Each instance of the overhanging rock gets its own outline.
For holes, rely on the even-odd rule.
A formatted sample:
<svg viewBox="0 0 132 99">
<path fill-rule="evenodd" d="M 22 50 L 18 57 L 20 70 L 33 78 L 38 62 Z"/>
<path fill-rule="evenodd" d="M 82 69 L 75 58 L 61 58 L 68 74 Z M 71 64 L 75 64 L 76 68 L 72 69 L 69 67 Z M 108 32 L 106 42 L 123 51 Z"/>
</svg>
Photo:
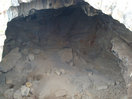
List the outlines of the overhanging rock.
<svg viewBox="0 0 132 99">
<path fill-rule="evenodd" d="M 5 36 L 5 31 L 7 26 L 7 22 L 16 17 L 20 15 L 28 15 L 28 13 L 32 8 L 37 9 L 45 9 L 54 8 L 54 9 L 62 7 L 66 7 L 74 4 L 83 0 L 59 0 L 53 1 L 55 0 L 1 0 L 0 5 L 0 18 L 1 22 L 0 23 L 0 38 L 1 42 L 0 47 L 0 56 L 2 56 L 3 47 L 4 41 L 6 37 Z M 132 1 L 130 0 L 124 0 L 126 1 L 118 0 L 99 0 L 84 0 L 87 2 L 92 6 L 97 9 L 99 9 L 104 13 L 110 15 L 115 19 L 124 24 L 128 29 L 132 31 L 132 9 L 131 11 L 132 7 L 131 8 Z M 29 4 L 26 4 L 27 3 Z"/>
</svg>

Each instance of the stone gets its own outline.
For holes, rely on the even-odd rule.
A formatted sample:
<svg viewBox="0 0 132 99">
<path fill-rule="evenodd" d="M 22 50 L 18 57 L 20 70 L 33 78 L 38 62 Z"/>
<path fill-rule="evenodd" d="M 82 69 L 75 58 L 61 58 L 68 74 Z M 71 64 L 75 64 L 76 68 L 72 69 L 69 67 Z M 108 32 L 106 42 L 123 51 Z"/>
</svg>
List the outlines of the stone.
<svg viewBox="0 0 132 99">
<path fill-rule="evenodd" d="M 32 83 L 28 82 L 26 82 L 26 87 L 30 88 L 32 85 Z"/>
<path fill-rule="evenodd" d="M 116 85 L 116 81 L 113 81 L 111 80 L 106 83 L 111 86 L 115 86 Z"/>
<path fill-rule="evenodd" d="M 61 74 L 65 74 L 65 70 L 64 69 L 60 69 Z"/>
<path fill-rule="evenodd" d="M 59 77 L 61 74 L 61 72 L 56 70 L 55 72 Z"/>
<path fill-rule="evenodd" d="M 65 70 L 63 69 L 59 69 L 61 70 L 56 70 L 55 73 L 59 76 L 63 74 L 65 74 Z"/>
<path fill-rule="evenodd" d="M 6 38 L 6 36 L 4 35 L 0 35 L 0 39 L 1 43 L 0 41 L 0 46 L 3 46 L 4 45 L 4 41 Z"/>
<path fill-rule="evenodd" d="M 29 54 L 28 57 L 29 60 L 32 61 L 34 60 L 34 55 L 33 54 Z"/>
<path fill-rule="evenodd" d="M 115 82 L 117 86 L 118 85 L 121 83 L 118 81 Z"/>
<path fill-rule="evenodd" d="M 132 16 L 132 12 L 131 14 L 132 11 L 130 10 L 131 8 L 131 0 L 124 0 L 126 1 L 118 0 L 119 1 L 115 0 L 117 1 L 113 0 L 109 0 L 105 1 L 99 0 L 95 0 L 93 3 L 93 0 L 84 0 L 87 2 L 92 6 L 97 9 L 103 10 L 101 11 L 104 13 L 110 15 L 115 19 L 122 23 L 129 29 L 132 31 L 132 24 L 128 22 L 130 22 L 131 19 L 132 21 L 132 17 L 129 16 Z"/>
<path fill-rule="evenodd" d="M 130 99 L 126 96 L 122 96 L 122 98 L 120 99 Z"/>
<path fill-rule="evenodd" d="M 13 83 L 12 79 L 7 79 L 6 77 L 6 84 L 11 85 L 9 84 L 13 84 Z"/>
<path fill-rule="evenodd" d="M 69 64 L 70 66 L 74 66 L 74 64 L 72 60 Z"/>
<path fill-rule="evenodd" d="M 39 54 L 40 52 L 40 50 L 38 49 L 34 49 L 33 52 L 35 54 Z"/>
<path fill-rule="evenodd" d="M 8 99 L 13 99 L 13 97 L 14 89 L 9 89 L 5 91 L 4 96 Z"/>
<path fill-rule="evenodd" d="M 16 91 L 13 96 L 14 99 L 22 99 L 21 90 L 20 89 Z"/>
<path fill-rule="evenodd" d="M 24 48 L 26 49 L 24 49 L 20 52 L 25 55 L 28 55 L 29 51 L 28 53 L 28 49 Z"/>
<path fill-rule="evenodd" d="M 10 53 L 7 54 L 3 59 L 0 64 L 0 67 L 2 72 L 6 72 L 10 70 L 15 66 L 17 62 L 21 57 L 21 53 L 19 52 L 19 48 L 16 48 L 12 50 L 11 49 Z"/>
<path fill-rule="evenodd" d="M 77 94 L 73 96 L 73 99 L 81 99 L 82 98 L 81 94 Z"/>
<path fill-rule="evenodd" d="M 92 70 L 91 72 L 90 70 L 88 73 L 88 76 L 92 76 L 93 74 Z"/>
<path fill-rule="evenodd" d="M 132 71 L 130 74 L 130 77 L 132 77 Z"/>
<path fill-rule="evenodd" d="M 88 95 L 82 95 L 81 99 L 90 99 Z"/>
<path fill-rule="evenodd" d="M 11 5 L 14 6 L 19 6 L 19 4 L 18 0 L 11 0 Z"/>
<path fill-rule="evenodd" d="M 98 86 L 97 89 L 98 90 L 104 90 L 108 88 L 108 86 L 106 85 L 100 85 L 102 86 Z"/>
<path fill-rule="evenodd" d="M 14 18 L 18 16 L 18 9 L 14 7 L 10 7 L 12 8 L 8 9 L 7 13 L 8 15 L 8 20 L 10 21 Z"/>
<path fill-rule="evenodd" d="M 34 97 L 28 97 L 25 99 L 34 99 Z"/>
<path fill-rule="evenodd" d="M 21 95 L 24 96 L 28 96 L 30 91 L 30 88 L 26 87 L 27 86 L 22 86 L 21 89 Z"/>
<path fill-rule="evenodd" d="M 19 2 L 20 2 L 23 3 L 21 2 L 26 3 L 33 1 L 31 0 L 19 0 Z"/>
<path fill-rule="evenodd" d="M 61 59 L 63 62 L 68 62 L 68 63 L 73 59 L 73 55 L 72 50 L 71 48 L 65 48 L 67 49 L 63 49 L 60 53 Z"/>
<path fill-rule="evenodd" d="M 33 95 L 35 92 L 36 91 L 32 88 L 30 88 L 30 91 Z M 36 84 L 36 86 L 37 86 L 37 85 Z"/>
<path fill-rule="evenodd" d="M 62 97 L 67 95 L 67 94 L 66 90 L 58 90 L 55 94 L 56 97 Z"/>
<path fill-rule="evenodd" d="M 132 82 L 129 82 L 128 86 L 127 84 L 128 88 L 127 91 L 128 99 L 132 99 Z"/>
</svg>

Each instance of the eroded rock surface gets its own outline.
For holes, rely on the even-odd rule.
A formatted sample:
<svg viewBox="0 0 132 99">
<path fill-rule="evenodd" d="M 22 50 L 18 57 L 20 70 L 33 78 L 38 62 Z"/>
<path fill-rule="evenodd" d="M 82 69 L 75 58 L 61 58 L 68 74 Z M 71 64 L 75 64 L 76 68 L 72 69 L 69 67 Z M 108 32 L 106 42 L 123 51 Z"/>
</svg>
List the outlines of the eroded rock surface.
<svg viewBox="0 0 132 99">
<path fill-rule="evenodd" d="M 128 95 L 131 99 L 132 98 L 132 94 L 131 96 L 132 90 L 132 60 L 131 62 L 132 56 L 132 52 L 131 54 L 132 48 L 128 45 L 129 44 L 125 42 L 119 38 L 114 38 L 112 41 L 113 46 L 112 49 L 117 57 L 119 57 L 119 59 L 123 62 L 124 66 L 125 67 L 121 69 L 125 72 L 123 72 L 124 78 L 126 82 L 126 86 L 128 87 Z M 125 69 L 126 68 L 128 69 Z"/>
<path fill-rule="evenodd" d="M 95 10 L 91 8 L 93 12 L 88 15 L 83 7 L 86 6 L 86 3 L 82 3 L 77 5 L 66 8 L 62 8 L 57 10 L 52 9 L 48 10 L 43 10 L 37 11 L 33 14 L 29 16 L 25 17 L 19 17 L 15 19 L 8 23 L 8 27 L 6 33 L 7 38 L 5 42 L 4 51 L 4 56 L 5 61 L 12 53 L 12 61 L 16 61 L 13 51 L 17 49 L 18 56 L 20 56 L 15 63 L 15 67 L 11 68 L 11 70 L 5 72 L 1 72 L 0 77 L 0 97 L 4 98 L 3 97 L 5 92 L 17 99 L 17 97 L 27 99 L 91 99 L 121 99 L 127 96 L 127 90 L 126 83 L 123 77 L 123 72 L 120 70 L 124 69 L 125 65 L 120 59 L 124 54 L 119 53 L 118 57 L 114 56 L 113 47 L 111 42 L 115 37 L 119 37 L 130 46 L 132 40 L 131 36 L 132 34 L 125 26 L 114 20 L 109 16 L 103 14 L 98 11 L 94 12 Z M 121 47 L 125 48 L 129 46 L 123 45 L 114 47 L 115 53 Z M 4 64 L 8 67 L 7 63 L 13 64 L 8 60 Z M 119 45 L 117 41 L 115 44 Z"/>
</svg>

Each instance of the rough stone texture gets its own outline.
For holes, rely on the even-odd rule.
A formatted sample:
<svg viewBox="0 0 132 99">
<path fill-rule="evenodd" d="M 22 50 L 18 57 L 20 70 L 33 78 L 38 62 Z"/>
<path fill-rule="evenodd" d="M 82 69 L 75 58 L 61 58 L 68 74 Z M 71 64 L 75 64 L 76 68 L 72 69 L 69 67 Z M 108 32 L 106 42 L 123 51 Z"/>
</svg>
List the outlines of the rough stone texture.
<svg viewBox="0 0 132 99">
<path fill-rule="evenodd" d="M 93 0 L 95 1 L 91 0 L 84 0 L 87 2 L 92 6 L 97 9 L 99 9 L 104 13 L 110 15 L 115 19 L 122 23 L 129 29 L 132 31 L 132 22 L 131 24 L 132 18 L 132 5 L 131 7 L 132 1 L 130 0 Z"/>
<path fill-rule="evenodd" d="M 0 64 L 0 71 L 2 72 L 6 72 L 10 70 L 14 67 L 15 67 L 16 64 L 19 58 L 21 58 L 21 53 L 20 55 L 19 50 L 20 49 L 16 48 L 10 52 L 9 56 L 5 56 L 3 59 L 3 60 Z M 7 62 L 8 60 L 8 64 Z M 13 57 L 13 58 L 12 59 L 12 57 Z M 15 59 L 15 60 L 14 61 L 14 59 Z"/>
<path fill-rule="evenodd" d="M 19 1 L 15 0 L 10 2 L 12 3 L 8 5 L 15 6 L 20 6 L 18 7 L 11 7 L 9 10 L 8 9 L 10 7 L 6 6 L 5 7 L 3 11 L 0 15 L 1 21 L 2 19 L 0 26 L 2 27 L 0 32 L 2 35 L 0 36 L 1 40 L 1 45 L 0 54 L 2 54 L 3 46 L 3 44 L 5 37 L 4 33 L 6 28 L 6 23 L 13 18 L 19 16 L 19 15 L 23 15 L 26 16 L 26 15 L 34 13 L 35 10 L 30 11 L 35 5 L 35 9 L 43 9 L 56 8 L 66 6 L 70 6 L 68 5 L 74 4 L 72 0 L 70 3 L 65 4 L 62 2 L 56 3 L 52 5 L 50 1 L 49 1 L 46 3 L 41 3 L 41 1 L 34 1 L 28 4 L 20 4 L 20 2 L 30 2 L 30 0 L 22 0 L 18 2 Z M 101 9 L 105 13 L 112 15 L 113 17 L 114 18 L 125 24 L 130 30 L 131 28 L 131 24 L 127 24 L 131 21 L 131 12 L 129 12 L 129 9 L 130 6 L 126 6 L 128 7 L 128 9 L 120 9 L 122 6 L 121 7 L 119 6 L 118 5 L 120 1 L 117 2 L 117 6 L 115 3 L 115 5 L 108 2 L 108 3 L 103 1 L 103 3 L 101 4 L 101 8 L 98 9 Z M 123 47 L 123 51 L 122 48 L 121 49 L 121 53 L 119 53 L 119 58 L 123 61 L 124 65 L 128 67 L 129 69 L 129 71 L 127 71 L 128 75 L 127 74 L 127 79 L 132 76 L 131 69 L 131 63 L 130 58 L 131 60 L 131 54 L 127 54 L 132 50 L 125 44 L 123 42 L 123 46 L 119 46 L 122 47 Z M 96 36 L 93 36 L 93 37 L 91 41 L 89 40 L 87 44 L 84 40 L 80 40 L 80 44 L 81 43 L 79 47 L 83 45 L 83 44 L 86 46 L 82 46 L 85 48 L 87 46 L 91 47 L 96 45 L 94 44 L 96 37 Z M 10 59 L 6 61 L 8 61 L 11 65 L 12 63 L 14 64 L 9 66 L 6 62 L 3 63 L 7 65 L 7 68 L 5 65 L 4 69 L 1 69 L 1 71 L 5 73 L 6 72 L 13 68 L 15 63 L 17 62 L 15 62 Z M 131 84 L 129 80 L 128 82 L 128 92 L 129 96 L 131 92 Z M 97 23 L 98 25 L 96 29 L 95 27 L 95 31 L 102 23 L 98 20 L 93 20 L 99 22 Z M 93 57 L 95 57 L 94 55 L 98 50 L 91 54 L 94 54 L 90 56 L 91 58 L 89 59 L 96 59 Z M 105 24 L 106 26 L 105 21 L 103 25 L 101 25 L 101 26 L 107 30 L 109 28 L 107 27 L 106 29 Z M 29 62 L 28 65 L 25 70 L 30 69 L 31 69 L 30 66 Z M 18 60 L 20 58 L 18 54 L 18 56 L 13 56 L 12 54 L 13 57 L 17 57 L 18 59 L 14 59 L 15 61 Z M 118 46 L 117 46 L 120 41 L 117 40 L 116 44 L 117 43 L 116 47 L 118 47 Z M 98 63 L 102 66 L 105 61 L 103 61 L 102 64 L 100 62 Z M 107 10 L 107 5 L 111 4 L 111 5 L 108 9 Z M 115 47 L 115 52 L 118 51 L 118 48 L 116 49 Z M 124 7 L 126 7 L 125 4 L 124 2 L 123 8 Z M 113 10 L 108 10 L 111 9 L 111 6 L 112 6 L 112 9 L 115 9 Z M 30 18 L 27 20 L 25 21 L 30 21 Z M 76 25 L 76 23 L 74 24 L 72 24 L 72 26 Z M 53 45 L 52 47 L 56 44 L 52 43 Z M 127 49 L 126 48 L 130 49 L 126 52 Z M 101 3 L 98 0 L 99 3 L 97 5 Z M 70 29 L 74 29 L 74 27 L 73 27 Z M 30 60 L 34 61 L 34 59 L 32 59 Z M 109 69 L 113 68 L 111 67 L 111 65 Z M 56 17 L 58 14 L 55 14 Z M 39 35 L 37 34 L 33 33 L 36 35 Z M 20 38 L 19 41 L 20 42 L 21 42 Z M 99 61 L 93 60 L 97 62 Z M 94 68 L 98 68 L 98 65 L 97 67 Z M 88 71 L 90 70 L 85 69 Z M 75 83 L 79 82 L 77 81 L 78 82 L 73 82 Z M 90 3 L 91 5 L 93 4 L 91 3 Z M 3 3 L 2 7 L 4 5 Z M 87 10 L 86 8 L 85 12 Z M 62 25 L 61 23 L 60 27 Z M 59 27 L 58 25 L 57 29 Z M 85 32 L 86 31 L 82 32 L 85 33 Z M 107 37 L 108 36 L 104 37 L 107 38 Z M 61 42 L 60 46 L 62 44 Z M 104 46 L 103 49 L 105 49 Z M 86 54 L 86 52 L 83 53 Z M 46 5 L 41 5 L 44 4 Z M 120 12 L 119 9 L 121 10 Z M 110 49 L 109 46 L 108 48 Z M 104 69 L 103 72 L 105 71 Z M 90 2 L 89 0 L 88 2 Z M 127 2 L 126 0 L 125 2 Z M 9 1 L 8 3 L 10 3 Z M 96 1 L 95 3 L 97 3 Z M 106 7 L 105 5 L 106 3 Z M 8 10 L 8 12 L 6 11 Z M 62 13 L 58 13 L 60 14 Z M 115 25 L 114 23 L 113 25 Z M 87 28 L 89 28 L 88 26 Z M 14 53 L 13 51 L 12 53 Z M 85 59 L 87 59 L 86 57 Z M 80 65 L 82 66 L 84 65 Z M 80 67 L 82 68 L 84 67 Z M 82 84 L 81 86 L 83 86 Z M 124 13 L 126 14 L 123 14 Z M 127 14 L 128 13 L 130 14 Z M 71 20 L 70 21 L 71 23 Z M 120 51 L 120 48 L 119 49 Z M 124 50 L 125 49 L 125 52 Z M 110 62 L 111 64 L 111 61 Z M 109 75 L 109 72 L 108 73 Z"/>
<path fill-rule="evenodd" d="M 30 10 L 32 9 L 36 9 L 38 10 L 43 9 L 58 8 L 66 6 L 69 6 L 76 3 L 77 2 L 81 0 L 68 0 L 70 1 L 64 0 L 65 1 L 60 0 L 56 0 L 56 2 L 53 0 L 1 0 L 0 3 L 0 21 L 1 19 L 0 26 L 0 40 L 2 44 L 2 46 L 0 43 L 0 62 L 2 58 L 3 48 L 4 40 L 6 39 L 5 35 L 5 31 L 7 26 L 8 21 L 10 21 L 14 18 L 18 16 L 22 16 L 22 15 L 26 16 L 29 15 Z"/>
<path fill-rule="evenodd" d="M 36 9 L 38 10 L 43 9 L 47 9 L 54 8 L 54 9 L 66 6 L 66 7 L 74 4 L 79 1 L 83 1 L 81 0 L 62 0 L 64 1 L 60 0 L 55 0 L 57 1 L 51 0 L 1 0 L 0 3 L 0 21 L 1 19 L 0 26 L 0 40 L 2 44 L 1 46 L 0 44 L 0 62 L 2 58 L 3 48 L 3 44 L 5 39 L 6 39 L 5 35 L 5 31 L 7 26 L 8 21 L 10 21 L 14 18 L 18 16 L 22 16 L 22 15 L 26 16 L 29 15 L 30 10 L 32 9 Z"/>
<path fill-rule="evenodd" d="M 26 87 L 27 86 L 22 86 L 21 89 L 21 95 L 24 96 L 28 96 L 29 94 L 30 88 Z"/>
<path fill-rule="evenodd" d="M 9 89 L 5 91 L 4 96 L 8 99 L 13 99 L 13 97 L 14 89 Z"/>
<path fill-rule="evenodd" d="M 113 46 L 112 49 L 117 57 L 119 57 L 120 61 L 121 59 L 124 65 L 125 67 L 126 65 L 127 70 L 124 71 L 124 78 L 126 82 L 126 84 L 128 88 L 128 96 L 131 97 L 132 97 L 132 93 L 131 95 L 132 89 L 132 75 L 131 77 L 132 69 L 132 50 L 130 46 L 128 46 L 128 44 L 124 42 L 124 41 L 119 38 L 114 38 L 112 41 Z"/>
<path fill-rule="evenodd" d="M 75 4 L 79 1 L 83 1 L 81 0 L 67 0 L 69 1 L 65 0 L 55 0 L 57 1 L 51 0 L 24 0 L 28 2 L 21 1 L 21 2 L 20 4 L 16 2 L 18 4 L 13 4 L 18 6 L 14 6 L 10 7 L 8 11 L 7 12 L 9 21 L 18 16 L 26 16 L 30 14 L 31 12 L 30 10 L 34 9 L 38 10 L 43 9 L 52 9 L 50 8 L 55 9 L 63 7 L 67 7 L 71 5 Z M 31 1 L 33 2 L 30 2 Z M 29 2 L 31 3 L 28 3 Z"/>
<path fill-rule="evenodd" d="M 13 97 L 15 99 L 23 99 L 21 94 L 21 90 L 19 89 L 15 91 Z"/>
<path fill-rule="evenodd" d="M 66 7 L 74 4 L 83 0 L 55 0 L 57 1 L 51 0 L 1 0 L 0 5 L 0 21 L 1 19 L 0 26 L 0 34 L 2 33 L 3 36 L 0 36 L 0 40 L 2 39 L 1 43 L 2 42 L 3 43 L 5 39 L 5 31 L 7 24 L 7 22 L 16 17 L 19 16 L 23 15 L 26 16 L 28 15 L 31 9 L 36 9 L 38 10 L 43 9 L 47 9 L 54 8 L 54 9 L 62 7 Z M 124 0 L 126 1 L 118 0 L 99 0 L 94 0 L 96 1 L 90 0 L 84 0 L 87 2 L 91 5 L 97 9 L 103 10 L 101 11 L 109 15 L 110 15 L 115 19 L 119 21 L 125 25 L 126 27 L 132 31 L 132 22 L 131 24 L 132 18 L 132 14 L 131 5 L 132 1 L 130 0 Z M 3 48 L 2 47 L 4 46 L 0 46 L 0 61 L 2 57 Z"/>
<path fill-rule="evenodd" d="M 80 4 L 66 8 L 54 9 L 37 11 L 36 13 L 30 16 L 16 18 L 10 22 L 8 24 L 7 30 L 6 34 L 7 38 L 5 42 L 4 50 L 5 56 L 9 55 L 9 52 L 18 46 L 20 48 L 19 52 L 23 55 L 17 62 L 15 68 L 7 73 L 5 73 L 9 83 L 5 85 L 9 86 L 11 82 L 15 89 L 17 85 L 19 90 L 26 82 L 30 82 L 32 85 L 31 89 L 34 89 L 30 92 L 34 93 L 32 95 L 39 99 L 72 99 L 66 97 L 81 94 L 74 99 L 81 99 L 80 97 L 84 98 L 84 99 L 92 97 L 91 99 L 120 99 L 123 95 L 126 96 L 126 89 L 125 82 L 121 76 L 120 69 L 117 62 L 119 59 L 114 56 L 111 51 L 111 39 L 120 35 L 124 33 L 127 35 L 129 33 L 125 27 L 121 24 L 113 19 L 109 16 L 95 12 L 92 7 L 90 16 L 87 16 L 82 9 L 82 6 L 87 3 L 80 3 Z M 56 91 L 60 91 L 58 94 L 59 97 L 56 97 Z M 29 54 L 33 54 L 34 58 L 30 57 L 29 59 Z M 62 91 L 59 90 L 66 90 L 66 94 Z M 39 49 L 39 51 L 34 51 L 34 49 Z M 70 62 L 75 63 L 71 66 Z M 83 92 L 88 91 L 88 94 Z M 51 98 L 44 98 L 46 96 Z M 115 31 L 118 30 L 119 32 Z"/>
<path fill-rule="evenodd" d="M 53 0 L 32 0 L 34 1 L 30 0 L 10 0 L 10 2 L 8 2 L 8 4 L 3 1 L 1 4 L 2 4 L 0 10 L 0 12 L 7 11 L 9 8 L 8 14 L 9 20 L 10 20 L 19 15 L 28 15 L 29 11 L 33 8 L 40 10 L 38 9 L 40 9 L 59 8 L 64 6 L 68 6 L 73 4 L 78 1 L 83 1 L 81 0 L 72 0 L 68 1 L 68 2 L 64 0 L 65 1 L 57 0 L 56 2 Z M 130 23 L 132 20 L 131 4 L 132 2 L 131 0 L 124 0 L 126 1 L 118 0 L 106 0 L 108 1 L 104 0 L 95 0 L 93 3 L 93 0 L 84 0 L 87 2 L 91 5 L 97 9 L 99 9 L 106 14 L 110 15 L 115 19 L 119 21 L 124 24 L 125 24 L 125 26 L 131 30 L 132 30 L 132 24 Z M 9 7 L 11 6 L 19 6 L 21 7 L 10 8 L 10 10 Z M 25 3 L 32 2 L 28 4 L 19 4 L 24 2 Z M 5 6 L 3 8 L 3 5 L 7 5 Z"/>
<path fill-rule="evenodd" d="M 38 9 L 42 9 L 57 8 L 65 6 L 68 6 L 74 4 L 76 2 L 81 1 L 83 0 L 73 0 L 67 1 L 63 0 L 65 1 L 57 0 L 56 2 L 53 0 L 7 0 L 9 1 L 2 0 L 0 4 L 0 11 L 2 14 L 5 10 L 5 12 L 9 9 L 8 14 L 9 20 L 10 20 L 19 15 L 28 15 L 28 12 L 33 8 Z M 131 30 L 132 30 L 132 24 L 130 23 L 132 20 L 132 13 L 131 8 L 132 10 L 131 5 L 132 1 L 130 0 L 121 1 L 123 0 L 106 0 L 108 1 L 104 0 L 95 0 L 93 3 L 93 0 L 84 0 L 87 2 L 91 5 L 97 9 L 99 9 L 106 14 L 110 15 L 115 19 L 119 21 L 124 24 L 125 24 L 125 26 Z M 14 8 L 10 8 L 12 6 L 14 6 Z M 29 4 L 24 4 L 25 3 L 29 3 Z M 16 6 L 20 6 L 21 7 L 16 7 Z M 23 3 L 23 4 L 19 4 L 22 3 Z M 32 2 L 30 3 L 28 2 Z"/>
<path fill-rule="evenodd" d="M 67 94 L 66 90 L 58 90 L 57 92 L 56 90 L 55 96 L 58 97 L 62 97 L 66 95 L 67 95 Z"/>
<path fill-rule="evenodd" d="M 72 61 L 73 57 L 72 49 L 68 48 L 70 49 L 66 48 L 68 49 L 65 49 L 60 52 L 61 58 L 63 62 L 67 62 L 67 63 L 71 61 Z"/>
</svg>

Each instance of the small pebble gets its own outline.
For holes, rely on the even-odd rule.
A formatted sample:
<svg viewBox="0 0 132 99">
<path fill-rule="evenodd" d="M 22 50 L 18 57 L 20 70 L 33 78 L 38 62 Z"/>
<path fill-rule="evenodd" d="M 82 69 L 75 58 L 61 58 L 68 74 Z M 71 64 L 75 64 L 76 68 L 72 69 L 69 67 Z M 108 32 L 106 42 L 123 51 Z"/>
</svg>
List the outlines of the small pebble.
<svg viewBox="0 0 132 99">
<path fill-rule="evenodd" d="M 33 54 L 29 54 L 28 57 L 29 60 L 32 61 L 34 60 L 34 55 Z"/>
</svg>

